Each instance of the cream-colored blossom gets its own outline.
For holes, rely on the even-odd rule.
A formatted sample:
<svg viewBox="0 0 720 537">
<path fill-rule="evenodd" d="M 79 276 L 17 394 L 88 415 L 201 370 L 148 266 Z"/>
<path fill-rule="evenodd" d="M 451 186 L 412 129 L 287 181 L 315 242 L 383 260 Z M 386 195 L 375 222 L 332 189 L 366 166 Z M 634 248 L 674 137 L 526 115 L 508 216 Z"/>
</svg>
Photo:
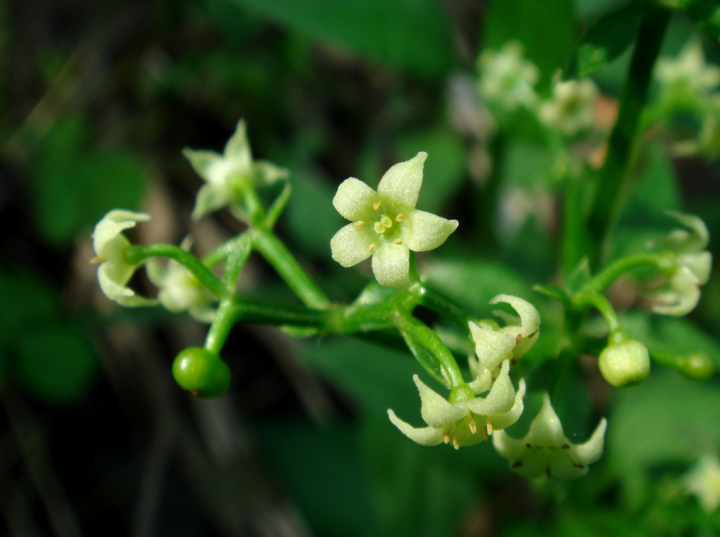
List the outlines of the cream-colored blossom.
<svg viewBox="0 0 720 537">
<path fill-rule="evenodd" d="M 578 81 L 574 80 L 557 83 L 553 88 L 553 98 L 540 106 L 539 116 L 542 121 L 567 136 L 574 136 L 591 128 L 595 121 L 595 102 L 598 96 L 598 91 L 591 79 L 583 79 Z"/>
<path fill-rule="evenodd" d="M 147 261 L 147 273 L 151 282 L 159 288 L 158 297 L 161 304 L 168 310 L 174 313 L 188 312 L 192 317 L 201 322 L 208 323 L 212 322 L 215 316 L 215 298 L 209 290 L 198 281 L 196 277 L 179 262 L 170 259 L 165 267 L 156 258 Z M 188 251 L 191 243 L 187 238 L 181 246 Z"/>
<path fill-rule="evenodd" d="M 695 495 L 706 512 L 711 513 L 715 512 L 720 505 L 720 462 L 717 456 L 713 455 L 704 455 L 685 476 L 684 482 L 687 489 L 691 494 Z"/>
<path fill-rule="evenodd" d="M 348 178 L 339 187 L 332 204 L 343 217 L 352 222 L 339 230 L 331 240 L 332 258 L 344 267 L 351 267 L 372 256 L 373 273 L 381 285 L 401 289 L 409 283 L 409 251 L 431 251 L 442 244 L 457 227 L 458 222 L 415 209 L 423 177 L 423 166 L 428 153 L 420 152 L 413 159 L 393 165 L 383 176 L 376 191 L 356 178 Z"/>
<path fill-rule="evenodd" d="M 677 229 L 671 232 L 660 245 L 676 255 L 676 270 L 669 278 L 668 284 L 653 294 L 654 299 L 658 302 L 653 308 L 656 313 L 678 316 L 686 315 L 696 306 L 700 296 L 700 286 L 704 285 L 709 280 L 712 264 L 712 254 L 705 250 L 709 242 L 709 234 L 705 223 L 697 216 L 672 211 L 667 212 L 688 229 Z"/>
<path fill-rule="evenodd" d="M 692 40 L 683 48 L 678 57 L 673 59 L 663 58 L 659 59 L 656 66 L 655 75 L 662 88 L 663 98 L 670 98 L 686 96 L 701 96 L 706 95 L 720 85 L 720 68 L 706 62 L 702 46 L 698 40 Z"/>
<path fill-rule="evenodd" d="M 93 247 L 97 257 L 92 261 L 100 263 L 98 270 L 98 279 L 101 290 L 107 297 L 121 305 L 128 307 L 148 306 L 156 305 L 158 301 L 139 296 L 126 285 L 140 264 L 134 265 L 129 264 L 125 258 L 125 251 L 131 244 L 122 232 L 135 226 L 137 222 L 144 222 L 150 219 L 149 214 L 120 210 L 112 210 L 105 215 L 94 228 L 93 237 Z"/>
<path fill-rule="evenodd" d="M 552 406 L 549 396 L 545 394 L 542 408 L 532 423 L 528 434 L 522 439 L 515 439 L 509 436 L 503 431 L 498 431 L 493 438 L 493 444 L 500 455 L 510 462 L 511 468 L 517 473 L 528 478 L 555 477 L 567 480 L 584 476 L 588 471 L 588 465 L 594 463 L 603 455 L 604 437 L 607 421 L 603 418 L 589 440 L 583 444 L 574 445 L 564 435 L 562 425 Z"/>
<path fill-rule="evenodd" d="M 520 105 L 527 106 L 533 105 L 537 97 L 534 88 L 539 79 L 539 70 L 533 63 L 524 59 L 522 45 L 516 41 L 512 41 L 505 44 L 499 51 L 487 50 L 480 56 L 478 63 L 480 74 L 480 92 L 485 100 L 496 103 L 511 111 Z"/>
<path fill-rule="evenodd" d="M 421 414 L 428 427 L 416 428 L 399 419 L 392 410 L 388 410 L 389 419 L 404 434 L 412 440 L 422 445 L 433 446 L 442 443 L 452 443 L 457 450 L 460 446 L 472 445 L 487 440 L 488 435 L 515 423 L 523 411 L 523 398 L 525 391 L 525 381 L 521 380 L 516 392 L 509 377 L 509 361 L 503 364 L 499 377 L 493 381 L 489 370 L 471 383 L 451 391 L 449 401 L 425 385 L 416 374 L 414 380 L 418 388 L 421 400 Z M 489 390 L 486 398 L 474 397 Z"/>
<path fill-rule="evenodd" d="M 469 328 L 476 348 L 477 359 L 471 357 L 470 362 L 471 372 L 477 377 L 485 370 L 494 371 L 506 360 L 519 358 L 525 354 L 539 337 L 540 316 L 535 307 L 523 299 L 509 295 L 501 294 L 491 299 L 490 304 L 496 304 L 502 302 L 510 304 L 516 311 L 520 317 L 510 316 L 501 311 L 493 312 L 505 320 L 507 326 L 496 329 L 486 325 L 469 322 Z"/>
<path fill-rule="evenodd" d="M 271 184 L 288 176 L 288 171 L 265 161 L 254 161 L 247 137 L 245 121 L 240 120 L 234 133 L 228 141 L 222 155 L 210 150 L 193 150 L 185 147 L 183 153 L 195 170 L 207 182 L 198 193 L 192 217 L 196 220 L 227 205 L 234 206 L 237 210 L 243 198 L 242 183 L 248 183 L 254 186 Z"/>
</svg>

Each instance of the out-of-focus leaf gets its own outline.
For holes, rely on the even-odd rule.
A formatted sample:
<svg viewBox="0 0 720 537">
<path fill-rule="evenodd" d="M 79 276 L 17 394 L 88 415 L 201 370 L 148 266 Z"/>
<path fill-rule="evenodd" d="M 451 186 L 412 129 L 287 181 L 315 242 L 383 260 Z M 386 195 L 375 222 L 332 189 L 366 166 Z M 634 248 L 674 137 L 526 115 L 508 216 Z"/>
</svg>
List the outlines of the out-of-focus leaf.
<svg viewBox="0 0 720 537">
<path fill-rule="evenodd" d="M 606 452 L 612 473 L 620 479 L 627 501 L 632 505 L 637 505 L 644 495 L 649 484 L 647 471 L 654 466 L 676 462 L 689 464 L 702 453 L 720 443 L 720 393 L 715 385 L 695 383 L 667 370 L 656 370 L 644 384 L 630 389 L 617 391 L 615 409 L 610 417 L 606 441 Z"/>
<path fill-rule="evenodd" d="M 498 294 L 508 294 L 520 297 L 530 301 L 536 296 L 524 278 L 514 270 L 500 263 L 478 260 L 456 259 L 454 260 L 434 260 L 425 265 L 422 272 L 429 283 L 442 292 L 475 311 L 486 316 L 490 313 L 489 301 Z"/>
<path fill-rule="evenodd" d="M 544 82 L 549 82 L 558 70 L 564 67 L 569 58 L 569 52 L 575 39 L 575 23 L 573 0 L 559 0 L 551 2 L 540 2 L 536 0 L 492 0 L 486 10 L 483 43 L 483 49 L 500 49 L 507 41 L 518 40 L 523 44 L 526 57 L 535 63 L 543 75 Z"/>
<path fill-rule="evenodd" d="M 424 151 L 429 154 L 424 166 L 423 183 L 418 202 L 418 208 L 432 213 L 441 215 L 447 203 L 463 184 L 466 173 L 466 151 L 460 138 L 450 130 L 442 128 L 439 129 L 409 134 L 401 138 L 398 143 L 399 160 L 407 160 L 414 157 L 418 151 Z"/>
<path fill-rule="evenodd" d="M 0 269 L 0 295 L 2 299 L 2 306 L 0 312 L 0 344 L 4 344 L 18 336 L 25 326 L 32 323 L 36 325 L 55 320 L 59 314 L 57 310 L 57 293 L 49 286 L 39 281 L 17 275 L 5 270 Z"/>
<path fill-rule="evenodd" d="M 34 170 L 35 204 L 35 217 L 39 232 L 49 242 L 60 245 L 66 244 L 84 227 L 89 228 L 112 208 L 136 209 L 144 192 L 144 167 L 140 159 L 131 153 L 107 149 L 82 153 L 81 149 L 87 135 L 84 123 L 76 118 L 70 118 L 54 127 L 43 142 L 45 149 Z"/>
<path fill-rule="evenodd" d="M 318 347 L 307 347 L 303 353 L 304 362 L 332 381 L 354 398 L 361 408 L 382 416 L 387 416 L 387 409 L 392 408 L 397 414 L 411 419 L 416 416 L 419 426 L 419 395 L 412 378 L 414 374 L 427 375 L 420 365 L 407 353 L 396 352 L 357 340 L 344 339 L 320 343 Z M 432 386 L 439 390 L 444 389 L 433 382 Z"/>
<path fill-rule="evenodd" d="M 371 504 L 369 487 L 363 469 L 363 459 L 360 454 L 360 439 L 357 429 L 344 424 L 334 424 L 318 427 L 305 422 L 288 421 L 284 422 L 267 422 L 256 424 L 264 449 L 263 454 L 272 461 L 274 470 L 282 482 L 284 488 L 302 512 L 312 529 L 312 534 L 324 537 L 366 537 L 378 535 L 377 519 Z"/>
<path fill-rule="evenodd" d="M 434 0 L 342 0 L 226 0 L 237 3 L 255 13 L 294 30 L 310 38 L 341 47 L 371 59 L 388 62 L 393 65 L 421 75 L 438 75 L 447 71 L 454 63 L 454 54 L 449 20 L 440 3 Z"/>
<path fill-rule="evenodd" d="M 284 228 L 299 246 L 308 253 L 326 258 L 330 255 L 330 240 L 337 231 L 348 222 L 341 217 L 333 206 L 332 201 L 336 191 L 329 182 L 322 178 L 306 172 L 299 172 L 292 175 L 291 180 L 293 191 L 285 212 Z"/>
<path fill-rule="evenodd" d="M 676 173 L 666 149 L 658 146 L 651 146 L 647 154 L 643 172 L 638 181 L 639 185 L 633 196 L 628 212 L 633 214 L 642 211 L 652 216 L 666 219 L 665 212 L 669 210 L 679 210 L 681 197 Z"/>
<path fill-rule="evenodd" d="M 720 8 L 716 0 L 691 0 L 686 3 L 685 9 L 689 18 L 700 28 L 716 39 L 720 40 Z"/>
<path fill-rule="evenodd" d="M 643 12 L 643 7 L 640 2 L 631 2 L 599 18 L 583 34 L 567 69 L 564 74 L 564 79 L 582 78 L 590 75 L 610 63 L 622 54 L 635 40 Z"/>
<path fill-rule="evenodd" d="M 88 345 L 84 337 L 69 325 L 36 329 L 31 336 L 27 335 L 16 342 L 14 349 L 16 354 L 13 363 L 14 376 L 24 389 L 39 399 L 50 403 L 65 404 L 77 401 L 82 397 L 93 379 L 97 369 L 97 360 L 92 350 Z"/>
</svg>

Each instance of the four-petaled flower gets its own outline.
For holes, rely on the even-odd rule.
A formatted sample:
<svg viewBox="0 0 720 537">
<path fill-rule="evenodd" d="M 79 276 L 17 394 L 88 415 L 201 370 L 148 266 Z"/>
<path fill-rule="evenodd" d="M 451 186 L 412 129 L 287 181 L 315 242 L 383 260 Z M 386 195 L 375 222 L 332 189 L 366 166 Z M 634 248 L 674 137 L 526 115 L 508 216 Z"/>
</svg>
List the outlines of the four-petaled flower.
<svg viewBox="0 0 720 537">
<path fill-rule="evenodd" d="M 208 323 L 212 322 L 215 316 L 215 310 L 213 306 L 215 299 L 211 292 L 199 282 L 195 276 L 180 263 L 171 259 L 164 268 L 157 259 L 153 258 L 147 261 L 147 274 L 152 283 L 159 288 L 158 299 L 165 308 L 174 313 L 188 311 L 191 316 L 198 321 Z M 186 250 L 190 250 L 191 242 L 188 238 L 180 246 Z"/>
<path fill-rule="evenodd" d="M 509 361 L 503 364 L 499 377 L 494 382 L 489 371 L 471 383 L 455 389 L 450 394 L 449 401 L 429 388 L 415 375 L 414 380 L 418 388 L 421 400 L 421 414 L 428 427 L 416 428 L 399 419 L 392 410 L 388 410 L 389 419 L 406 436 L 419 444 L 429 446 L 452 442 L 454 447 L 473 445 L 483 441 L 495 430 L 503 429 L 515 423 L 523 411 L 523 398 L 525 391 L 525 382 L 521 379 L 516 393 L 509 377 Z M 485 399 L 474 396 L 490 390 Z"/>
<path fill-rule="evenodd" d="M 131 244 L 122 233 L 125 229 L 134 228 L 137 222 L 144 222 L 150 219 L 149 215 L 142 213 L 120 210 L 112 210 L 101 219 L 95 227 L 93 234 L 93 246 L 97 257 L 92 262 L 101 263 L 98 269 L 98 277 L 100 288 L 107 297 L 121 305 L 129 307 L 157 305 L 157 301 L 136 295 L 134 291 L 127 287 L 128 282 L 139 265 L 130 265 L 125 258 L 125 251 Z"/>
<path fill-rule="evenodd" d="M 486 323 L 480 324 L 469 321 L 469 327 L 476 349 L 477 359 L 471 358 L 469 362 L 472 374 L 477 377 L 485 370 L 494 371 L 506 360 L 517 359 L 524 355 L 539 337 L 540 316 L 535 307 L 523 299 L 509 295 L 501 294 L 491 299 L 490 304 L 495 304 L 502 302 L 510 304 L 519 315 L 519 319 L 499 311 L 493 313 L 506 319 L 507 326 L 495 330 Z"/>
<path fill-rule="evenodd" d="M 246 133 L 245 121 L 240 120 L 234 133 L 228 141 L 222 155 L 210 150 L 193 150 L 185 148 L 183 153 L 195 170 L 207 183 L 199 190 L 192 216 L 196 220 L 228 204 L 242 217 L 243 182 L 254 186 L 268 185 L 288 176 L 287 170 L 277 167 L 269 162 L 253 160 Z"/>
<path fill-rule="evenodd" d="M 709 281 L 712 263 L 712 254 L 705 250 L 709 241 L 709 234 L 706 226 L 700 218 L 692 215 L 671 211 L 667 213 L 689 229 L 676 229 L 662 242 L 662 246 L 676 255 L 676 268 L 674 272 L 669 278 L 668 284 L 652 295 L 658 303 L 651 308 L 657 313 L 678 316 L 686 315 L 696 306 L 700 296 L 700 287 Z"/>
<path fill-rule="evenodd" d="M 493 438 L 494 445 L 499 454 L 510 462 L 513 470 L 526 478 L 555 477 L 566 480 L 578 478 L 588 473 L 588 465 L 597 461 L 602 456 L 607 420 L 603 418 L 588 441 L 579 445 L 571 444 L 564 435 L 562 425 L 551 404 L 549 396 L 545 393 L 542 409 L 531 424 L 528 434 L 521 440 L 510 437 L 503 431 L 498 431 Z"/>
<path fill-rule="evenodd" d="M 376 191 L 356 178 L 348 178 L 339 187 L 332 204 L 343 217 L 352 222 L 339 230 L 331 240 L 332 258 L 344 267 L 351 267 L 372 256 L 372 270 L 379 283 L 385 286 L 401 289 L 409 283 L 409 251 L 429 251 L 440 246 L 457 227 L 458 222 L 415 209 L 423 177 L 423 165 L 428 153 L 420 152 L 413 159 L 393 165 L 383 176 Z"/>
</svg>

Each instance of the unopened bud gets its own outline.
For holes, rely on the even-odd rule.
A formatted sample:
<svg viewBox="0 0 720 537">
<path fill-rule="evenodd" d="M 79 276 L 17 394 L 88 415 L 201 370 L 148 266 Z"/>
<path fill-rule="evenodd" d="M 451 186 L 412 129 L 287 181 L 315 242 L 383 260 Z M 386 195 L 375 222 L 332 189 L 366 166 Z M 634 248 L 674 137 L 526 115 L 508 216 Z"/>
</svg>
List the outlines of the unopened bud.
<svg viewBox="0 0 720 537">
<path fill-rule="evenodd" d="M 712 359 L 707 353 L 701 352 L 696 352 L 685 356 L 678 357 L 677 362 L 677 367 L 684 375 L 693 380 L 706 381 L 713 377 L 715 370 L 715 365 Z"/>
<path fill-rule="evenodd" d="M 599 368 L 606 381 L 614 387 L 627 387 L 636 385 L 641 383 L 648 377 L 650 369 L 650 362 L 647 348 L 640 342 L 633 340 L 628 340 L 621 343 L 608 345 L 599 356 Z"/>
</svg>

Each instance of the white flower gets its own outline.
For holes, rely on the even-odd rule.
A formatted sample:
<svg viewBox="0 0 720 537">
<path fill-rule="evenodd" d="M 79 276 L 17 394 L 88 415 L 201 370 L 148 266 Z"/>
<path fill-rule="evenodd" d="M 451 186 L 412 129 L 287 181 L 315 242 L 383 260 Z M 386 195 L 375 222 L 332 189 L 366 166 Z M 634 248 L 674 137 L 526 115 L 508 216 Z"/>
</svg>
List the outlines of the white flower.
<svg viewBox="0 0 720 537">
<path fill-rule="evenodd" d="M 503 431 L 494 434 L 493 443 L 500 456 L 510 461 L 512 470 L 525 477 L 534 478 L 555 476 L 561 479 L 575 479 L 588 473 L 588 465 L 597 461 L 603 453 L 604 437 L 607 421 L 603 418 L 589 440 L 583 444 L 577 445 L 571 444 L 564 435 L 562 425 L 551 404 L 549 396 L 545 394 L 542 409 L 533 421 L 527 435 L 521 440 L 512 438 Z"/>
<path fill-rule="evenodd" d="M 134 228 L 137 222 L 144 222 L 150 219 L 149 215 L 142 213 L 120 210 L 112 210 L 101 219 L 95 227 L 93 234 L 93 246 L 97 257 L 92 261 L 100 263 L 98 270 L 98 277 L 100 288 L 107 297 L 121 305 L 129 307 L 157 305 L 157 301 L 136 295 L 134 291 L 127 287 L 128 282 L 139 265 L 132 265 L 127 262 L 124 255 L 127 248 L 131 244 L 122 233 L 125 229 Z"/>
<path fill-rule="evenodd" d="M 664 98 L 669 98 L 683 96 L 689 97 L 706 95 L 720 85 L 720 68 L 711 64 L 706 63 L 702 46 L 699 41 L 693 40 L 684 47 L 676 59 L 668 59 L 662 58 L 658 60 L 655 72 L 656 77 L 662 86 Z"/>
<path fill-rule="evenodd" d="M 697 497 L 700 503 L 707 513 L 713 513 L 720 505 L 720 463 L 716 455 L 704 455 L 688 473 L 685 477 L 685 485 L 688 491 Z"/>
<path fill-rule="evenodd" d="M 389 419 L 406 436 L 419 444 L 429 446 L 452 442 L 455 449 L 487 440 L 487 435 L 516 423 L 523 410 L 523 398 L 525 391 L 525 383 L 522 379 L 516 392 L 509 377 L 509 361 L 503 364 L 499 377 L 493 382 L 489 371 L 471 383 L 452 390 L 449 398 L 450 402 L 429 388 L 415 375 L 414 380 L 418 388 L 421 400 L 421 414 L 428 427 L 416 428 L 399 419 L 392 410 L 388 410 Z M 474 395 L 490 390 L 486 398 L 479 398 Z"/>
<path fill-rule="evenodd" d="M 168 310 L 174 313 L 188 311 L 192 317 L 201 322 L 209 323 L 214 320 L 215 314 L 214 304 L 215 300 L 211 292 L 198 281 L 196 277 L 180 263 L 173 260 L 169 260 L 166 267 L 162 266 L 158 260 L 153 258 L 147 261 L 147 273 L 151 282 L 159 288 L 158 297 L 161 304 Z M 181 246 L 184 250 L 189 250 L 191 242 L 187 238 Z"/>
<path fill-rule="evenodd" d="M 598 91 L 594 83 L 589 78 L 577 81 L 560 82 L 553 87 L 553 99 L 540 105 L 539 118 L 545 123 L 555 128 L 564 135 L 573 136 L 592 127 L 595 119 L 595 102 L 598 96 Z"/>
<path fill-rule="evenodd" d="M 535 307 L 527 301 L 517 297 L 501 294 L 491 299 L 490 304 L 495 304 L 502 302 L 510 304 L 519 315 L 519 319 L 499 311 L 493 313 L 499 316 L 503 316 L 508 325 L 497 330 L 469 321 L 469 327 L 476 349 L 477 359 L 470 359 L 471 372 L 477 377 L 485 370 L 494 371 L 504 360 L 517 359 L 526 353 L 537 339 L 539 335 L 540 317 Z"/>
<path fill-rule="evenodd" d="M 509 110 L 513 110 L 519 105 L 529 106 L 534 103 L 536 96 L 534 88 L 539 79 L 539 71 L 533 63 L 524 60 L 522 46 L 518 41 L 512 41 L 505 44 L 500 51 L 486 50 L 480 57 L 478 62 L 481 76 L 480 81 L 480 90 L 483 97 L 488 101 L 494 101 Z"/>
<path fill-rule="evenodd" d="M 696 306 L 700 296 L 700 286 L 704 285 L 709 280 L 712 264 L 712 254 L 705 250 L 709 242 L 709 234 L 706 226 L 700 218 L 692 215 L 669 211 L 669 215 L 677 220 L 688 229 L 677 229 L 671 232 L 662 243 L 663 247 L 676 254 L 676 271 L 670 276 L 668 284 L 652 295 L 659 303 L 651 308 L 657 313 L 678 316 L 686 315 Z"/>
<path fill-rule="evenodd" d="M 400 289 L 406 286 L 409 280 L 409 251 L 428 251 L 442 245 L 450 234 L 457 228 L 458 222 L 415 209 L 423 177 L 423 166 L 428 153 L 420 152 L 413 159 L 393 165 L 383 176 L 376 191 L 356 178 L 348 178 L 339 187 L 332 204 L 343 217 L 352 222 L 339 230 L 331 240 L 332 258 L 344 267 L 351 267 L 372 256 L 373 273 L 380 284 Z"/>
<path fill-rule="evenodd" d="M 234 133 L 228 141 L 222 155 L 213 151 L 184 149 L 183 153 L 195 170 L 207 182 L 198 193 L 192 217 L 196 220 L 228 204 L 236 205 L 243 200 L 242 183 L 249 183 L 254 186 L 271 184 L 282 178 L 286 178 L 289 174 L 286 170 L 264 161 L 253 161 L 250 147 L 247 139 L 245 122 L 240 120 Z"/>
</svg>

